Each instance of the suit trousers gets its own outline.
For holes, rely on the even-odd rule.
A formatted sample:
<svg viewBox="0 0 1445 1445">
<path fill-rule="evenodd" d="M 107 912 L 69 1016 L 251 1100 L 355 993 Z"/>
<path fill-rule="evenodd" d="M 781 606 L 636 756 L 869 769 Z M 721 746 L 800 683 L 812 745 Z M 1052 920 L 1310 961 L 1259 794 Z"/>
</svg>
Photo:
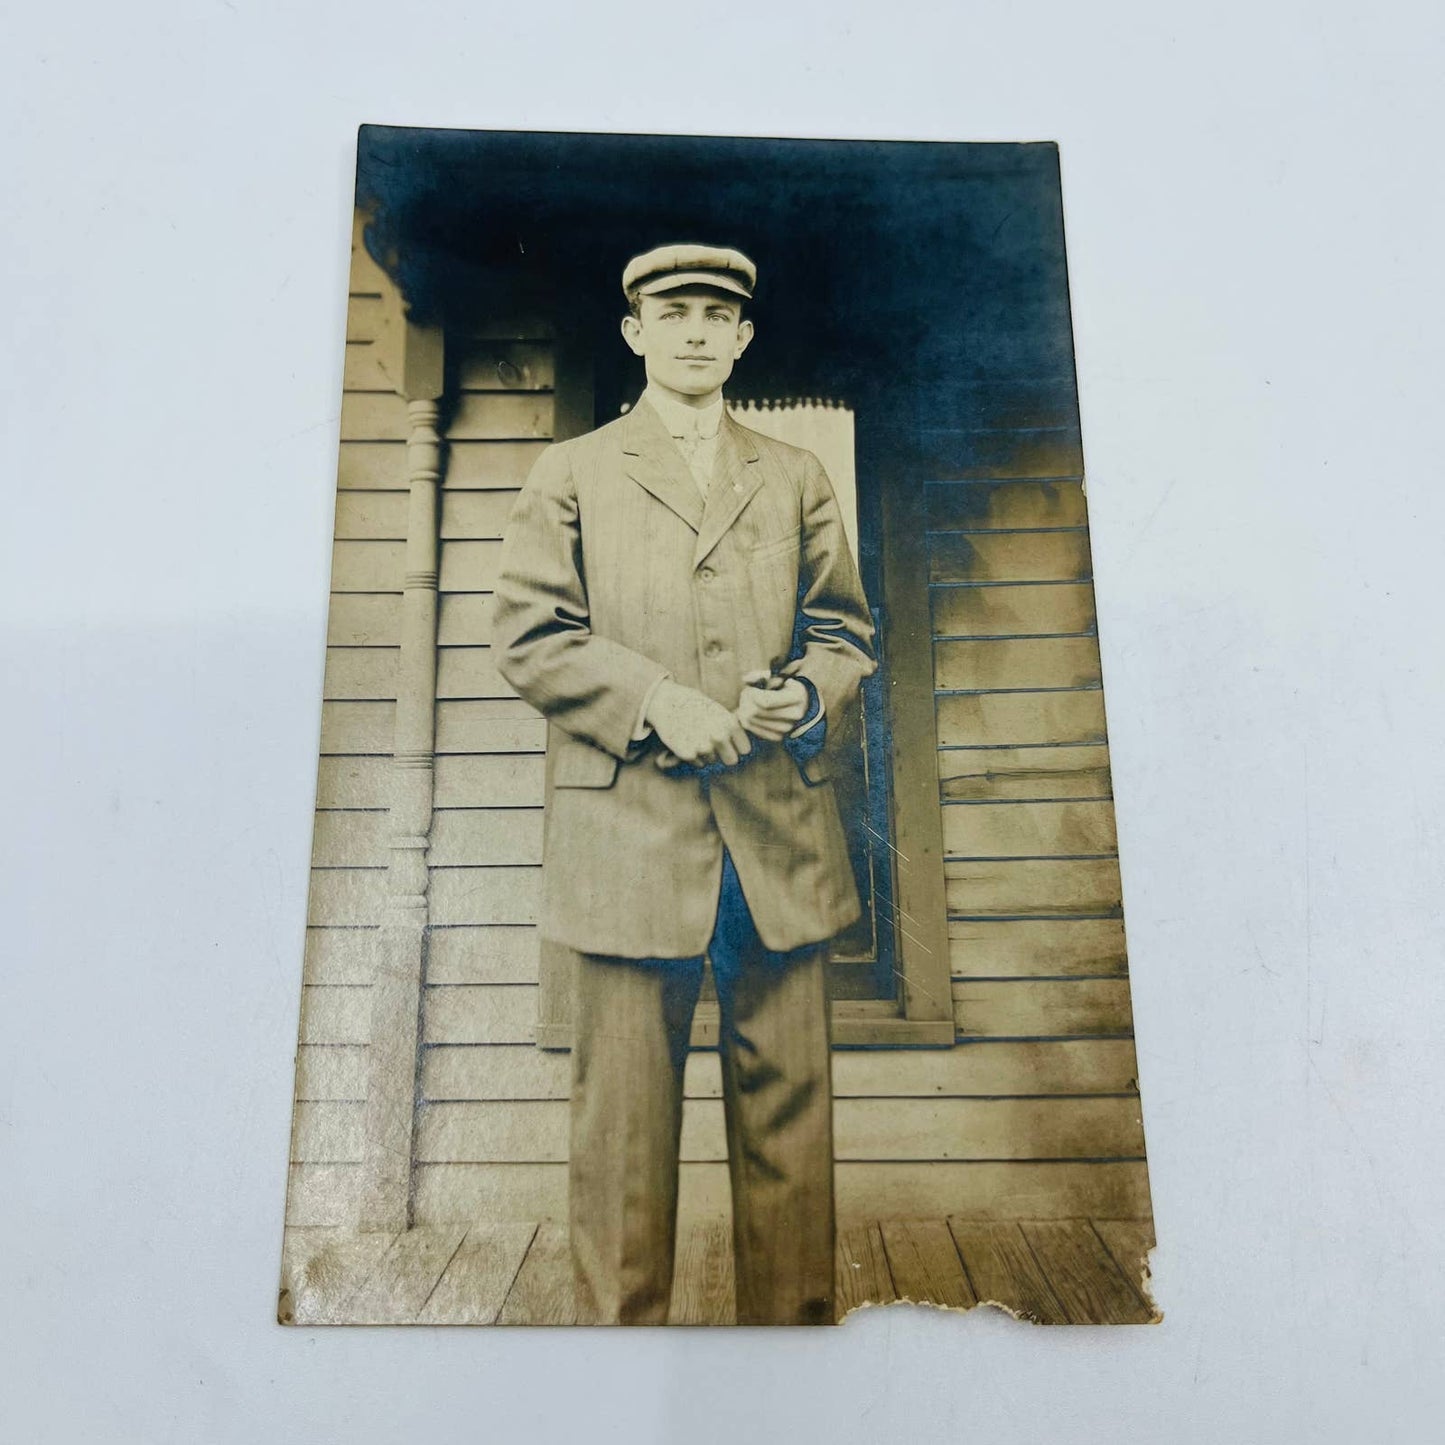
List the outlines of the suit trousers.
<svg viewBox="0 0 1445 1445">
<path fill-rule="evenodd" d="M 717 920 L 708 953 L 718 992 L 723 1096 L 732 1201 L 738 1323 L 831 1324 L 834 1320 L 834 1219 L 831 1064 L 823 943 L 780 953 L 766 950 L 758 936 L 731 859 L 725 852 Z M 569 1184 L 569 1226 L 579 1317 L 583 1323 L 666 1323 L 673 1283 L 684 1078 L 692 1020 L 703 978 L 704 958 L 636 960 L 580 953 L 575 1000 Z"/>
</svg>

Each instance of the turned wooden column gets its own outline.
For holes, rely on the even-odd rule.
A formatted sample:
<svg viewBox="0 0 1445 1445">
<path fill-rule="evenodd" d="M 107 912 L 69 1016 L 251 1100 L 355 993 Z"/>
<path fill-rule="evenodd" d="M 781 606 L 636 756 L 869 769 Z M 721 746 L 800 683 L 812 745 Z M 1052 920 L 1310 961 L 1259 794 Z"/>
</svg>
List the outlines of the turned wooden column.
<svg viewBox="0 0 1445 1445">
<path fill-rule="evenodd" d="M 438 419 L 443 383 L 443 335 L 441 327 L 421 327 L 404 321 L 401 342 L 401 391 L 406 400 L 409 501 L 400 631 L 391 799 L 387 830 L 389 853 L 386 900 L 379 935 L 372 998 L 364 1166 L 358 1223 L 362 1230 L 400 1231 L 409 1228 L 421 1007 L 429 914 L 427 850 L 433 814 L 440 507 L 442 448 Z"/>
</svg>

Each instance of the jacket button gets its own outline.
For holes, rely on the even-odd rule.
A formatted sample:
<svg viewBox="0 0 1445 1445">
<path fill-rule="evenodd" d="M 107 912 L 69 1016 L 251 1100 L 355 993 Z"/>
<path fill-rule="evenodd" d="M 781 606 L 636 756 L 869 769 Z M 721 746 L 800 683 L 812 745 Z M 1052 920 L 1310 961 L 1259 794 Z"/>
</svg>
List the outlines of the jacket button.
<svg viewBox="0 0 1445 1445">
<path fill-rule="evenodd" d="M 698 574 L 701 581 L 706 582 L 712 581 L 716 574 L 714 570 L 710 567 L 702 567 Z"/>
<path fill-rule="evenodd" d="M 721 646 L 716 640 L 708 643 L 705 649 L 705 654 L 709 657 L 717 657 L 722 650 Z"/>
</svg>

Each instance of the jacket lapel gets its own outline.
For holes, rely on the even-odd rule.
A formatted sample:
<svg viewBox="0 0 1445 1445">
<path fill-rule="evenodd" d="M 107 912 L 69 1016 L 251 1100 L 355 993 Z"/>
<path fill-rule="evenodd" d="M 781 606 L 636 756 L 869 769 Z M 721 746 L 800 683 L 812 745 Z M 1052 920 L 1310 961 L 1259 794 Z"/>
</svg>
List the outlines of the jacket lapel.
<svg viewBox="0 0 1445 1445">
<path fill-rule="evenodd" d="M 713 482 L 702 517 L 694 557 L 694 566 L 699 565 L 716 546 L 763 484 L 763 469 L 759 463 L 759 455 L 748 432 L 737 424 L 725 411 L 721 426 Z"/>
<path fill-rule="evenodd" d="M 704 504 L 684 459 L 655 411 L 641 400 L 628 414 L 623 432 L 624 469 L 630 477 L 675 513 L 695 531 L 699 531 L 704 522 Z"/>
</svg>

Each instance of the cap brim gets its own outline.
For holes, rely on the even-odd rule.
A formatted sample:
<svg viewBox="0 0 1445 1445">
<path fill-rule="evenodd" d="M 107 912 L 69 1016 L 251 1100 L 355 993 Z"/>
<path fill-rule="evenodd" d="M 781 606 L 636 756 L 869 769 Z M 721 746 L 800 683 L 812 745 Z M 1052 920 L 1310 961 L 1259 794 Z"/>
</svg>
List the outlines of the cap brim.
<svg viewBox="0 0 1445 1445">
<path fill-rule="evenodd" d="M 690 286 L 699 286 L 735 294 L 749 300 L 753 294 L 740 279 L 726 274 L 710 271 L 695 272 L 673 272 L 650 278 L 633 288 L 639 295 L 654 295 Z"/>
</svg>

